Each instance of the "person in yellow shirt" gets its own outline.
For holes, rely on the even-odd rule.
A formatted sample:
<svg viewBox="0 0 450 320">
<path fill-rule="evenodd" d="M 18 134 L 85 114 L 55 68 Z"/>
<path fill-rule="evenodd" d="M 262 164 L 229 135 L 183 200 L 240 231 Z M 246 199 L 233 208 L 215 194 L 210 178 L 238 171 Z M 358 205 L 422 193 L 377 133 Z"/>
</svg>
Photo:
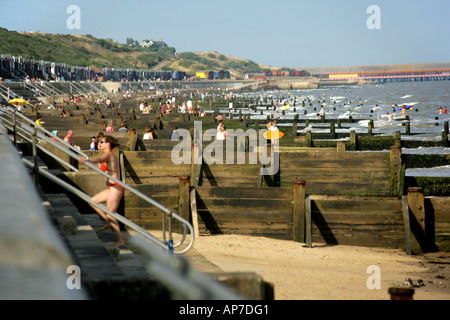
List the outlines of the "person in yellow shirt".
<svg viewBox="0 0 450 320">
<path fill-rule="evenodd" d="M 42 116 L 37 116 L 37 120 L 35 121 L 36 125 L 41 126 L 41 127 L 46 123 L 42 121 Z M 34 126 L 36 127 L 38 126 Z"/>
</svg>

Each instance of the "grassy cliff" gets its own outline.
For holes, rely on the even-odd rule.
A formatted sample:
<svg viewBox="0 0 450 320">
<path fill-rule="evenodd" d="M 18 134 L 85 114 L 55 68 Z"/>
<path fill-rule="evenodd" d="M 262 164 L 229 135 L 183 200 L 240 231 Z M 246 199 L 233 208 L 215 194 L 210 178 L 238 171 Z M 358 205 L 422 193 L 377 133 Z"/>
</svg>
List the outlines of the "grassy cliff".
<svg viewBox="0 0 450 320">
<path fill-rule="evenodd" d="M 108 39 L 97 39 L 90 35 L 51 34 L 41 33 L 21 33 L 0 28 L 0 54 L 9 54 L 37 60 L 65 63 L 76 66 L 86 66 L 95 65 L 99 67 L 142 69 L 180 70 L 193 74 L 198 70 L 215 70 L 226 69 L 237 75 L 246 70 L 265 70 L 270 69 L 252 61 L 228 56 L 215 52 L 202 53 L 198 52 L 181 52 L 174 56 L 175 48 L 168 47 L 152 52 L 146 51 L 141 48 L 132 48 L 124 44 L 120 44 Z"/>
</svg>

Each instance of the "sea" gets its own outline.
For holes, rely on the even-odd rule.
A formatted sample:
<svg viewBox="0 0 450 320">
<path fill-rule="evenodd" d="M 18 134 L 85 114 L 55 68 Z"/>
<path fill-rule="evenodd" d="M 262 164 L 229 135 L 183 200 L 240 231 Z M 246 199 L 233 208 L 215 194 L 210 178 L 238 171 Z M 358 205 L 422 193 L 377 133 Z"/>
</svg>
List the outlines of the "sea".
<svg viewBox="0 0 450 320">
<path fill-rule="evenodd" d="M 353 130 L 357 133 L 365 133 L 368 129 L 368 124 L 370 120 L 374 121 L 373 133 L 379 135 L 392 135 L 397 131 L 401 131 L 401 140 L 411 140 L 432 141 L 441 140 L 445 122 L 450 122 L 450 81 L 428 81 L 424 82 L 399 82 L 372 84 L 350 85 L 343 85 L 311 89 L 261 91 L 242 93 L 246 97 L 254 97 L 263 101 L 278 101 L 281 106 L 288 101 L 291 107 L 283 114 L 279 109 L 280 119 L 293 119 L 296 112 L 300 123 L 308 119 L 316 119 L 318 113 L 325 112 L 326 119 L 347 119 L 351 116 L 355 121 L 351 123 L 342 123 L 341 128 L 336 128 L 336 132 L 349 132 Z M 450 166 L 427 168 L 411 168 L 406 170 L 406 176 L 427 176 L 450 177 Z M 414 149 L 402 149 L 402 153 L 421 154 L 441 154 L 450 155 L 450 148 L 440 147 L 429 148 L 421 147 Z M 242 111 L 249 114 L 252 119 L 266 119 L 268 115 L 274 115 L 274 110 L 266 110 L 265 105 L 256 105 L 256 111 Z M 307 130 L 313 132 L 329 132 L 329 124 L 310 123 L 309 127 L 298 131 L 303 134 Z M 393 111 L 392 104 L 394 104 L 399 108 L 403 105 L 410 106 L 406 111 L 410 125 L 410 135 L 405 134 L 405 119 L 400 110 Z M 391 125 L 388 120 L 386 112 L 391 112 L 393 116 Z M 439 113 L 439 108 L 445 109 L 446 106 L 449 110 L 447 114 Z M 279 126 L 292 126 L 292 124 L 280 124 Z M 226 114 L 229 110 L 220 110 Z"/>
</svg>

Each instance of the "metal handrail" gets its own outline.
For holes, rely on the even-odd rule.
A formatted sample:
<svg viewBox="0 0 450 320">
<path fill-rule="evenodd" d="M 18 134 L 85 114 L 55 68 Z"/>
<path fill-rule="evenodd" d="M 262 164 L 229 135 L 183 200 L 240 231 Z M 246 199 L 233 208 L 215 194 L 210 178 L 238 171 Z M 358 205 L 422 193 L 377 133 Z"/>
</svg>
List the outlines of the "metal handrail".
<svg viewBox="0 0 450 320">
<path fill-rule="evenodd" d="M 119 214 L 109 211 L 104 205 L 95 203 L 91 199 L 88 195 L 47 171 L 46 169 L 40 169 L 39 172 L 41 175 L 74 194 L 81 198 L 81 199 L 105 212 L 113 217 L 117 220 L 121 222 L 130 227 L 141 235 L 157 244 L 158 245 L 166 250 L 166 245 L 161 242 L 160 240 L 153 236 L 145 230 L 135 224 Z M 34 169 L 34 163 L 22 157 L 22 162 L 31 169 Z"/>
<path fill-rule="evenodd" d="M 169 219 L 169 242 L 164 244 L 165 248 L 170 251 L 174 248 L 179 247 L 186 240 L 187 231 L 186 227 L 188 228 L 191 236 L 190 242 L 185 249 L 177 251 L 173 249 L 173 253 L 180 254 L 187 252 L 192 247 L 194 239 L 194 233 L 192 225 L 182 217 L 141 192 L 124 183 L 120 180 L 100 170 L 97 165 L 89 162 L 84 163 L 87 167 L 113 181 L 152 205 L 161 210 L 163 214 L 162 220 L 164 239 L 166 233 L 165 226 L 166 214 Z M 57 143 L 48 137 L 47 135 L 54 137 L 54 135 L 44 128 L 37 126 L 33 127 L 20 125 L 11 129 L 13 130 L 20 129 L 33 137 L 34 144 L 38 138 L 61 150 L 72 158 L 78 160 L 82 156 L 87 157 L 87 155 L 73 147 L 63 140 L 57 137 L 55 138 L 62 143 Z M 146 231 L 119 214 L 115 213 L 111 215 L 127 226 L 153 241 L 155 238 L 161 243 L 163 242 L 156 238 Z M 173 218 L 177 220 L 182 224 L 183 233 L 181 239 L 179 242 L 172 245 L 171 225 L 170 220 Z M 7 113 L 11 112 L 11 108 L 6 108 L 0 107 L 2 113 L 7 114 L 11 117 L 18 115 L 28 122 L 34 123 L 26 117 L 14 110 L 13 115 Z M 40 130 L 47 134 L 44 134 L 38 131 Z M 87 199 L 82 196 L 83 201 Z M 25 135 L 20 134 L 22 138 Z M 66 147 L 69 147 L 69 151 Z"/>
<path fill-rule="evenodd" d="M 154 275 L 170 290 L 177 295 L 173 299 L 190 300 L 243 300 L 244 298 L 239 294 L 225 285 L 217 281 L 213 281 L 208 275 L 198 272 L 191 268 L 185 257 L 181 256 L 173 257 L 169 257 L 155 248 L 145 245 L 144 240 L 141 238 L 131 236 L 130 239 L 131 243 L 142 249 L 150 258 L 144 265 L 146 269 L 149 273 Z"/>
<path fill-rule="evenodd" d="M 36 146 L 43 152 L 47 154 L 68 167 L 74 171 L 78 172 L 79 170 L 66 161 L 45 148 L 37 144 Z M 3 119 L 3 121 L 8 123 L 11 124 L 10 130 L 13 131 L 14 135 L 14 142 L 16 145 L 16 136 L 18 135 L 24 140 L 30 143 L 33 143 L 33 139 L 29 138 L 21 133 L 13 129 L 17 126 L 14 123 L 14 119 L 12 123 L 8 119 Z"/>
<path fill-rule="evenodd" d="M 59 149 L 64 152 L 66 152 L 68 148 L 74 152 L 79 155 L 87 158 L 88 156 L 84 153 L 66 142 L 43 127 L 38 126 L 31 120 L 15 109 L 11 107 L 6 107 L 8 108 L 1 108 L 7 115 L 8 113 L 13 120 L 17 115 L 19 117 L 29 124 L 35 127 L 39 130 L 45 133 L 46 135 L 51 136 L 63 145 L 57 144 L 52 144 Z M 48 140 L 46 136 L 44 134 L 44 140 Z M 80 171 L 77 169 L 72 167 L 75 171 Z M 79 159 L 79 157 L 77 157 L 73 159 Z M 13 113 L 12 115 L 7 112 Z"/>
</svg>

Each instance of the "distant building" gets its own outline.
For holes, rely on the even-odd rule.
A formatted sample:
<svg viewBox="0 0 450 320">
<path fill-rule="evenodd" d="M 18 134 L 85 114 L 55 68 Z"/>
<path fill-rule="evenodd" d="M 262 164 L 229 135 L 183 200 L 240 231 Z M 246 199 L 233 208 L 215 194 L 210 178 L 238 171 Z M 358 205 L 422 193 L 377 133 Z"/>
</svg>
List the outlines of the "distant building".
<svg viewBox="0 0 450 320">
<path fill-rule="evenodd" d="M 161 48 L 169 46 L 164 42 L 163 43 L 162 39 L 159 41 L 154 41 L 151 39 L 149 40 L 143 40 L 140 45 L 141 47 L 146 48 L 147 48 L 155 44 L 158 48 Z"/>
<path fill-rule="evenodd" d="M 92 65 L 91 64 L 90 69 L 94 74 L 95 78 L 99 81 L 103 81 L 104 79 L 103 75 L 103 71 L 99 68 L 94 65 Z"/>
<path fill-rule="evenodd" d="M 206 79 L 210 80 L 217 79 L 230 79 L 231 75 L 229 70 L 219 70 L 221 71 L 213 70 L 199 70 L 197 71 L 196 72 L 196 78 L 199 79 Z"/>
<path fill-rule="evenodd" d="M 265 72 L 255 71 L 245 71 L 243 74 L 245 79 L 265 80 L 266 80 L 266 74 Z"/>
</svg>

